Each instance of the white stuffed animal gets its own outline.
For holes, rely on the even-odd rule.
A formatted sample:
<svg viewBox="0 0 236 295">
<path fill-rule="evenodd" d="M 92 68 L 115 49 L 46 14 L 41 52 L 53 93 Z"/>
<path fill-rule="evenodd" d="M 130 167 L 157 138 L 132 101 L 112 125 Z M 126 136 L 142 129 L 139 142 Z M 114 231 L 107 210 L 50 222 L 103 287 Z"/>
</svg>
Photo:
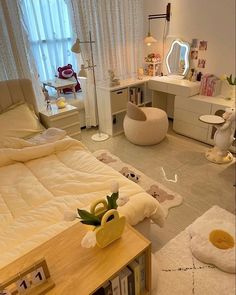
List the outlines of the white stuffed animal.
<svg viewBox="0 0 236 295">
<path fill-rule="evenodd" d="M 234 140 L 235 126 L 236 112 L 234 108 L 227 108 L 224 114 L 223 115 L 223 119 L 224 117 L 225 121 L 221 126 L 217 125 L 215 126 L 217 130 L 216 131 L 214 137 L 215 144 L 214 148 L 211 149 L 206 152 L 206 155 L 207 159 L 215 163 L 227 163 L 232 161 L 233 160 L 233 156 L 228 150 L 232 144 Z"/>
<path fill-rule="evenodd" d="M 217 129 L 214 136 L 215 145 L 215 149 L 218 149 L 218 152 L 220 156 L 226 156 L 228 152 L 229 147 L 231 146 L 234 140 L 235 124 L 236 112 L 234 108 L 227 108 L 225 113 L 223 115 L 224 120 L 225 118 L 225 123 L 221 126 L 220 127 L 216 125 L 216 129 Z"/>
</svg>

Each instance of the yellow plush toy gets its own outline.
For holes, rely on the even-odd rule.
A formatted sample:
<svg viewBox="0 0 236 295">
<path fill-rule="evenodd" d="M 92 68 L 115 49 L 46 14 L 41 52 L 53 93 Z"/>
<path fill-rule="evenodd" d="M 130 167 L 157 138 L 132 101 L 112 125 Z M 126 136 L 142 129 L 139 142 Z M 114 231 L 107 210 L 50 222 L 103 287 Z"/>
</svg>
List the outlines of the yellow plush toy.
<svg viewBox="0 0 236 295">
<path fill-rule="evenodd" d="M 57 106 L 59 109 L 64 108 L 65 108 L 66 104 L 65 99 L 64 97 L 59 97 L 56 101 Z"/>
</svg>

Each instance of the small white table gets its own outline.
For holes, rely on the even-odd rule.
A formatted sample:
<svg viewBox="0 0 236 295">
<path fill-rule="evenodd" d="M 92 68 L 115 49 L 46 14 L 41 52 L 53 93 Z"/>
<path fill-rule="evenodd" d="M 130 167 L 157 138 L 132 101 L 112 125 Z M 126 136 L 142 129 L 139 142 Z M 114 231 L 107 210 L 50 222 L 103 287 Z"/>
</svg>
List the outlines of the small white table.
<svg viewBox="0 0 236 295">
<path fill-rule="evenodd" d="M 66 79 L 66 80 L 58 78 L 54 79 L 56 80 L 52 80 L 42 81 L 44 89 L 45 87 L 45 86 L 54 88 L 57 92 L 57 96 L 60 97 L 61 91 L 66 88 L 70 88 L 74 94 L 74 98 L 76 98 L 76 94 L 75 87 L 77 83 L 77 82 Z"/>
</svg>

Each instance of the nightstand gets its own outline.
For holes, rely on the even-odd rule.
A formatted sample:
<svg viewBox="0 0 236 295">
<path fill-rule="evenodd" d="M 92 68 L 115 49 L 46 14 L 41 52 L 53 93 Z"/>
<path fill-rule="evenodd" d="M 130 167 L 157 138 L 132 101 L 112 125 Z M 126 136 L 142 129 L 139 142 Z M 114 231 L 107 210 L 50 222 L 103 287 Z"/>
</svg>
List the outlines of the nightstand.
<svg viewBox="0 0 236 295">
<path fill-rule="evenodd" d="M 66 131 L 68 135 L 74 138 L 79 140 L 81 136 L 80 135 L 81 131 L 80 129 L 79 112 L 77 108 L 71 105 L 66 105 L 66 107 L 61 109 L 58 109 L 57 105 L 52 104 L 51 109 L 43 111 L 40 111 L 40 119 L 43 125 L 47 128 L 53 127 L 62 129 Z"/>
</svg>

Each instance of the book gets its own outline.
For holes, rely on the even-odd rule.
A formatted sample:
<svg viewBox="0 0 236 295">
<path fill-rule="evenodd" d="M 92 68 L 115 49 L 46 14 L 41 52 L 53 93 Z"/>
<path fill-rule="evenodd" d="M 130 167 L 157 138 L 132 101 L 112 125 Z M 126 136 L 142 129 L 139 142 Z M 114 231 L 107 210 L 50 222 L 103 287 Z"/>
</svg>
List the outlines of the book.
<svg viewBox="0 0 236 295">
<path fill-rule="evenodd" d="M 142 102 L 141 90 L 139 87 L 137 90 L 137 103 L 139 106 Z"/>
<path fill-rule="evenodd" d="M 129 295 L 128 284 L 128 277 L 131 273 L 131 270 L 126 267 L 127 268 L 122 269 L 122 270 L 119 274 L 120 279 L 120 283 L 121 295 Z"/>
<path fill-rule="evenodd" d="M 146 278 L 145 261 L 145 254 L 143 254 L 136 258 L 136 260 L 140 266 L 140 284 L 141 292 L 145 290 L 145 284 L 146 286 L 145 282 Z"/>
<path fill-rule="evenodd" d="M 135 285 L 134 278 L 134 274 L 131 270 L 130 273 L 128 277 L 128 294 L 131 295 L 135 295 Z"/>
<path fill-rule="evenodd" d="M 103 287 L 104 291 L 104 295 L 113 295 L 112 291 L 112 287 L 111 282 L 107 282 Z"/>
<path fill-rule="evenodd" d="M 135 104 L 135 95 L 134 91 L 135 89 L 134 88 L 130 88 L 130 102 Z"/>
<path fill-rule="evenodd" d="M 119 276 L 117 276 L 111 280 L 112 291 L 112 295 L 121 295 L 120 288 L 120 281 Z"/>
<path fill-rule="evenodd" d="M 133 271 L 134 275 L 134 279 L 135 291 L 135 295 L 139 295 L 141 294 L 140 279 L 140 267 L 139 263 L 136 262 L 138 261 L 133 260 L 135 261 L 133 261 L 127 266 Z"/>
</svg>

